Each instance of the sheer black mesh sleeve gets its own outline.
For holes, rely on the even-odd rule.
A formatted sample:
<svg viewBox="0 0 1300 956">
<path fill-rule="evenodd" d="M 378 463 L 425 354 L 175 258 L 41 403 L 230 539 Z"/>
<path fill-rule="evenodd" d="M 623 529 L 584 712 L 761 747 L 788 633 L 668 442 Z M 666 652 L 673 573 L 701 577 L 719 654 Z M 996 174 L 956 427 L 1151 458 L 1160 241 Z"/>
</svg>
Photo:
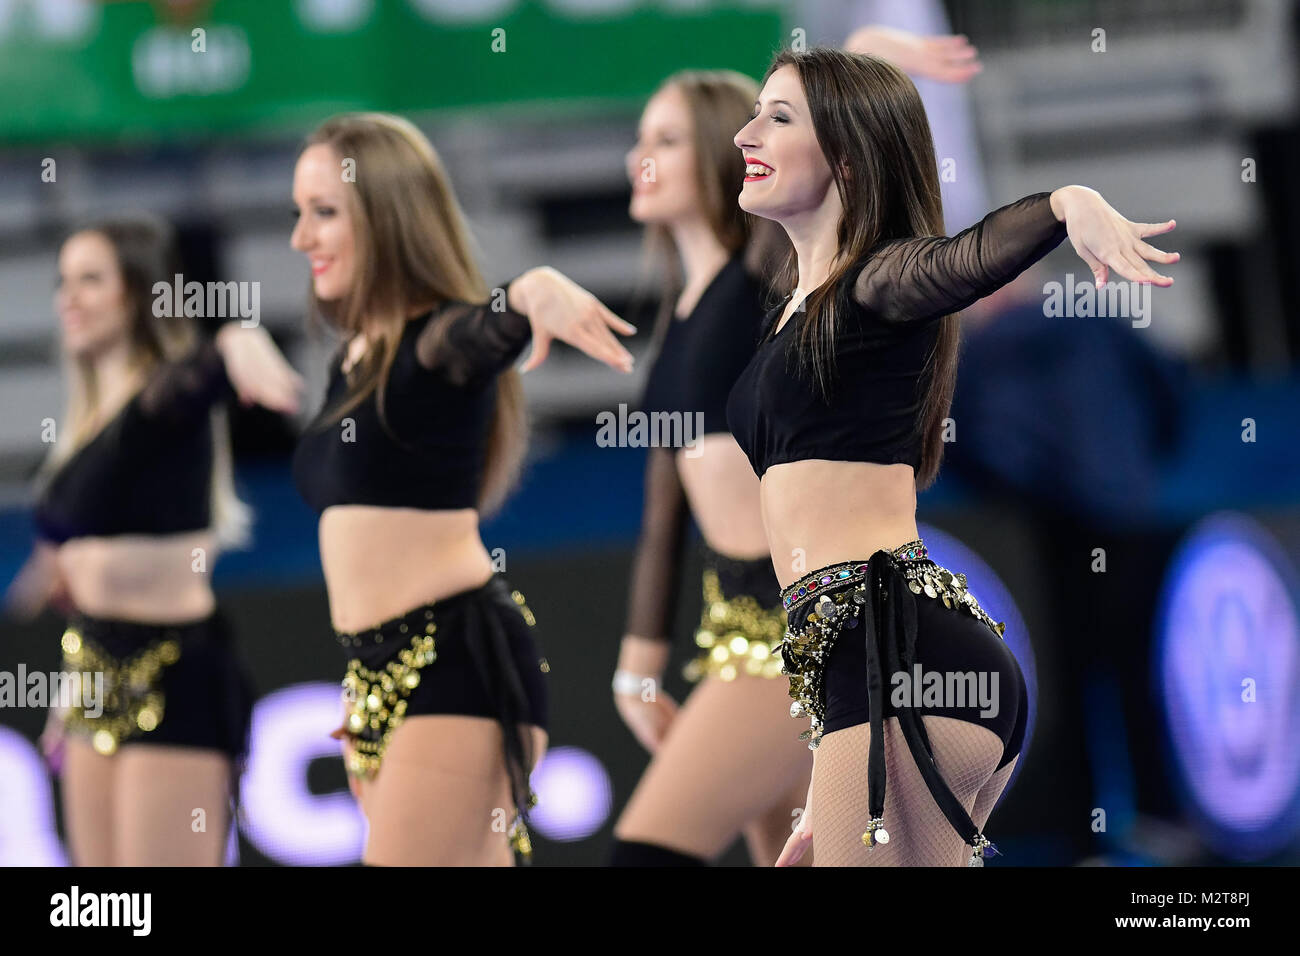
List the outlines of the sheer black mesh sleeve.
<svg viewBox="0 0 1300 956">
<path fill-rule="evenodd" d="M 416 354 L 421 366 L 439 374 L 453 385 L 462 386 L 493 378 L 510 367 L 531 339 L 531 324 L 526 316 L 508 309 L 496 311 L 489 305 L 453 304 L 434 317 L 419 334 L 416 343 Z"/>
<path fill-rule="evenodd" d="M 138 409 L 148 419 L 174 425 L 184 425 L 206 414 L 213 406 L 233 396 L 233 390 L 227 377 L 223 358 L 212 340 L 205 340 L 184 358 L 163 362 L 154 370 L 139 395 Z"/>
<path fill-rule="evenodd" d="M 651 447 L 647 459 L 642 524 L 632 568 L 625 634 L 668 642 L 677 607 L 682 550 L 689 511 L 676 466 L 674 448 Z"/>
<path fill-rule="evenodd" d="M 884 320 L 897 321 L 933 318 L 959 311 L 1000 288 L 1056 247 L 1067 235 L 1065 223 L 1057 221 L 1050 207 L 1050 192 L 1031 195 L 988 214 L 984 219 L 953 237 L 930 237 L 899 240 L 881 245 L 864 263 L 852 285 L 854 300 Z"/>
</svg>

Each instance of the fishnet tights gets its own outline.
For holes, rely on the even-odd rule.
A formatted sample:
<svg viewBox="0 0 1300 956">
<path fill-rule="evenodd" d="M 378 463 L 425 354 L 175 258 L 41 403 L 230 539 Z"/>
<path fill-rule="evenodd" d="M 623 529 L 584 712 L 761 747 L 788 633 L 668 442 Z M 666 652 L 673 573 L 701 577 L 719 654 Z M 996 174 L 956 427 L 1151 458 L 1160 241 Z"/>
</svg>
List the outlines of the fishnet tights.
<svg viewBox="0 0 1300 956">
<path fill-rule="evenodd" d="M 870 850 L 860 841 L 869 819 L 867 777 L 870 725 L 866 723 L 825 734 L 815 754 L 812 794 L 812 820 L 815 866 L 963 866 L 972 852 L 942 814 L 911 757 L 896 716 L 884 719 L 887 785 L 883 822 L 891 840 Z M 981 831 L 1013 771 L 1018 757 L 994 774 L 1003 751 L 1003 742 L 989 729 L 953 718 L 922 715 L 939 770 L 956 797 Z"/>
</svg>

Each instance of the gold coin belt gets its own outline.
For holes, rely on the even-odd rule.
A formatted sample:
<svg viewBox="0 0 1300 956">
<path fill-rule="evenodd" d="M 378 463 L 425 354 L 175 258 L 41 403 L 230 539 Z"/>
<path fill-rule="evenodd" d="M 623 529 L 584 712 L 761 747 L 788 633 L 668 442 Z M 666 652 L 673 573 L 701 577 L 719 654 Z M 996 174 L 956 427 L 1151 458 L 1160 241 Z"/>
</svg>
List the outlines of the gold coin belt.
<svg viewBox="0 0 1300 956">
<path fill-rule="evenodd" d="M 799 629 L 788 629 L 782 644 L 783 672 L 790 678 L 791 717 L 811 719 L 809 729 L 801 733 L 799 739 L 809 741 L 809 749 L 817 750 L 824 728 L 824 663 L 843 628 L 854 626 L 866 598 L 861 582 L 865 579 L 867 565 L 862 562 L 852 562 L 823 569 L 787 588 L 786 593 L 795 599 L 789 602 L 792 609 L 813 598 L 817 600 L 816 608 Z M 912 558 L 901 556 L 897 548 L 894 555 L 912 593 L 943 602 L 950 609 L 962 608 L 984 624 L 1004 639 L 1005 623 L 993 621 L 970 592 L 965 574 L 951 572 L 926 557 Z M 818 595 L 807 589 L 808 582 L 840 588 L 839 593 Z"/>
<path fill-rule="evenodd" d="M 422 669 L 437 659 L 435 634 L 437 629 L 432 609 L 425 609 L 423 634 L 417 633 L 410 639 L 410 646 L 401 650 L 396 658 L 387 662 L 383 671 L 373 671 L 363 666 L 359 659 L 350 660 L 343 684 L 348 710 L 346 728 L 353 737 L 347 763 L 348 774 L 370 780 L 377 774 L 383 755 L 393 734 L 405 719 L 408 698 L 420 682 Z M 507 831 L 507 838 L 513 850 L 527 862 L 531 860 L 532 849 L 531 838 L 522 813 L 516 807 L 516 814 Z M 521 591 L 512 590 L 511 598 L 530 627 L 537 625 Z M 344 647 L 362 645 L 361 635 L 338 634 L 337 638 Z M 528 798 L 529 809 L 537 804 L 537 796 L 530 790 Z M 412 626 L 404 622 L 398 625 L 398 632 L 405 635 Z M 544 658 L 538 662 L 543 673 L 549 672 L 549 664 Z"/>
<path fill-rule="evenodd" d="M 525 863 L 531 863 L 532 847 L 530 835 L 521 808 L 516 807 L 516 814 L 507 834 L 509 842 L 514 852 L 518 854 Z M 525 596 L 519 590 L 511 590 L 511 597 L 530 628 L 536 626 L 535 616 L 527 606 Z M 530 785 L 527 800 L 528 805 L 527 809 L 531 809 L 537 805 L 538 800 Z M 549 662 L 543 657 L 539 662 L 539 669 L 544 673 L 549 673 L 550 669 Z"/>
<path fill-rule="evenodd" d="M 414 634 L 408 644 L 380 672 L 367 669 L 357 657 L 350 660 L 342 684 L 348 709 L 345 726 L 353 737 L 347 763 L 347 771 L 353 776 L 370 779 L 377 773 L 385 750 L 393 734 L 405 719 L 408 698 L 421 681 L 421 670 L 436 660 L 435 624 L 432 610 L 426 610 L 424 632 Z M 360 637 L 340 635 L 340 642 L 360 644 Z M 398 630 L 406 633 L 411 627 L 404 622 Z"/>
<path fill-rule="evenodd" d="M 715 570 L 706 567 L 703 576 L 704 609 L 700 625 L 695 634 L 695 642 L 701 652 L 683 667 L 683 676 L 693 682 L 715 675 L 725 681 L 732 681 L 742 674 L 772 678 L 779 677 L 783 674 L 779 652 L 786 626 L 786 613 L 781 607 L 764 608 L 754 597 L 745 594 L 725 599 Z"/>
<path fill-rule="evenodd" d="M 83 689 L 65 716 L 66 727 L 90 734 L 92 747 L 105 757 L 114 754 L 122 742 L 156 729 L 165 715 L 165 698 L 160 686 L 162 670 L 180 660 L 181 650 L 177 632 L 169 629 L 162 639 L 152 642 L 135 654 L 119 661 L 75 626 L 69 626 L 61 638 L 64 672 L 80 674 L 98 672 L 103 674 L 104 699 L 99 717 L 86 716 Z"/>
</svg>

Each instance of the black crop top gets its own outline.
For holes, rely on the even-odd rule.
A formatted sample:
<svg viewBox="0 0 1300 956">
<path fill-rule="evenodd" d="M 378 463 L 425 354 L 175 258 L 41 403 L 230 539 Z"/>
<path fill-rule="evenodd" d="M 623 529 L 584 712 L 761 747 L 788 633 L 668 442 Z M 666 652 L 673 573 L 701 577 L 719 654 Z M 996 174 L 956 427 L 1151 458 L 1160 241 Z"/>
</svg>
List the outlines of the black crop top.
<svg viewBox="0 0 1300 956">
<path fill-rule="evenodd" d="M 105 427 L 61 465 L 44 487 L 36 505 L 35 520 L 40 537 L 56 543 L 79 537 L 126 535 L 161 535 L 207 529 L 211 523 L 211 480 L 213 453 L 210 408 L 232 394 L 222 359 L 212 342 L 205 342 L 185 359 L 159 364 L 143 387 Z"/>
<path fill-rule="evenodd" d="M 1001 287 L 1053 249 L 1068 233 L 1050 210 L 1050 193 L 1038 193 L 999 209 L 954 237 L 911 238 L 884 242 L 847 275 L 839 294 L 849 307 L 837 324 L 834 352 L 835 376 L 830 403 L 824 401 L 816 382 L 798 368 L 799 357 L 791 345 L 798 337 L 790 327 L 803 317 L 796 312 L 774 336 L 786 304 L 778 305 L 768 314 L 762 343 L 730 394 L 727 409 L 729 427 L 760 478 L 773 465 L 810 459 L 920 465 L 922 441 L 920 425 L 925 369 L 937 339 L 940 317 L 956 312 Z"/>
<path fill-rule="evenodd" d="M 299 440 L 292 463 L 295 482 L 304 499 L 319 513 L 331 506 L 351 504 L 441 510 L 477 507 L 496 395 L 495 378 L 511 365 L 531 338 L 531 326 L 525 315 L 455 301 L 407 321 L 391 367 L 384 396 L 384 420 L 379 417 L 375 392 L 336 421 L 332 411 L 344 399 L 348 385 L 342 367 L 346 342 L 333 362 L 324 407 Z M 438 343 L 444 324 L 446 339 Z"/>
<path fill-rule="evenodd" d="M 642 404 L 643 411 L 703 413 L 703 434 L 727 432 L 726 401 L 732 386 L 754 354 L 762 324 L 765 285 L 745 268 L 743 252 L 728 261 L 708 286 L 685 321 L 672 317 L 647 381 Z M 625 634 L 666 641 L 677 610 L 682 552 L 689 510 L 676 462 L 676 447 L 651 447 L 647 454 L 642 522 L 630 579 Z M 692 416 L 690 437 L 697 437 Z"/>
<path fill-rule="evenodd" d="M 742 254 L 733 256 L 710 282 L 685 320 L 672 315 L 643 391 L 642 410 L 648 413 L 679 413 L 692 416 L 689 435 L 695 435 L 695 414 L 702 413 L 703 434 L 727 432 L 726 403 L 732 386 L 753 356 L 761 328 L 765 287 L 745 267 Z"/>
</svg>

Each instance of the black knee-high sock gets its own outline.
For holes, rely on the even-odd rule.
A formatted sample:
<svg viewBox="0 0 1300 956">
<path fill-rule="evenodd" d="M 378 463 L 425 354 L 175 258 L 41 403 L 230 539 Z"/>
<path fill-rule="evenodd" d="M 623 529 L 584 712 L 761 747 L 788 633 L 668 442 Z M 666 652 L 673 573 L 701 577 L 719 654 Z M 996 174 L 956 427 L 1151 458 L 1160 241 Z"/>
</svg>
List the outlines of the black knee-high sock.
<svg viewBox="0 0 1300 956">
<path fill-rule="evenodd" d="M 614 867 L 666 867 L 703 866 L 707 863 L 704 859 L 654 844 L 634 841 L 624 841 L 616 838 L 613 844 L 609 866 Z"/>
</svg>

